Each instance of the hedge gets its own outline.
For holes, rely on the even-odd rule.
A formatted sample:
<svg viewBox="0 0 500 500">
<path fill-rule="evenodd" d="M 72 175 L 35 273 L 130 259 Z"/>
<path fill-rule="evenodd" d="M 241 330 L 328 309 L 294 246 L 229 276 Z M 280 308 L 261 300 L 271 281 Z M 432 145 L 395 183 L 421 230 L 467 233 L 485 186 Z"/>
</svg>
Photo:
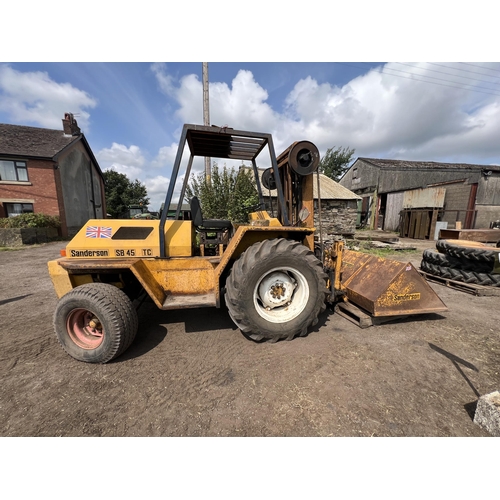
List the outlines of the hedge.
<svg viewBox="0 0 500 500">
<path fill-rule="evenodd" d="M 4 218 L 0 218 L 0 228 L 60 228 L 61 224 L 58 216 L 52 216 L 39 213 L 26 213 L 14 217 Z"/>
</svg>

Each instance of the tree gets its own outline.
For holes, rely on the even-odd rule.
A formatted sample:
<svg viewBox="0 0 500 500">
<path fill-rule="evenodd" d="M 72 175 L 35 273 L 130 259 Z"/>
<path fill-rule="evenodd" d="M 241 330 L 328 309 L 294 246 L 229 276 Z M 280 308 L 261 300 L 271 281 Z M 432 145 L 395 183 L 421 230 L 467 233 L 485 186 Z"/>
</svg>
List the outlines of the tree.
<svg viewBox="0 0 500 500">
<path fill-rule="evenodd" d="M 117 172 L 113 170 L 108 170 L 103 172 L 105 183 L 105 194 L 107 211 L 112 217 L 116 218 L 126 211 L 130 205 L 140 205 L 147 207 L 149 203 L 149 199 L 147 195 L 147 188 L 138 180 L 130 181 L 126 175 Z"/>
<path fill-rule="evenodd" d="M 229 169 L 224 165 L 222 171 L 219 170 L 218 165 L 214 163 L 210 180 L 206 178 L 205 173 L 201 173 L 196 176 L 192 176 L 186 188 L 185 200 L 189 201 L 194 196 L 199 198 L 204 218 L 211 219 L 226 219 L 238 223 L 248 222 L 248 214 L 254 210 L 259 200 L 252 174 L 244 169 L 235 170 Z"/>
<path fill-rule="evenodd" d="M 325 175 L 336 181 L 338 181 L 348 169 L 348 168 L 355 151 L 354 149 L 339 147 L 337 149 L 331 148 L 327 149 L 326 153 L 320 161 L 319 167 L 319 171 Z"/>
</svg>

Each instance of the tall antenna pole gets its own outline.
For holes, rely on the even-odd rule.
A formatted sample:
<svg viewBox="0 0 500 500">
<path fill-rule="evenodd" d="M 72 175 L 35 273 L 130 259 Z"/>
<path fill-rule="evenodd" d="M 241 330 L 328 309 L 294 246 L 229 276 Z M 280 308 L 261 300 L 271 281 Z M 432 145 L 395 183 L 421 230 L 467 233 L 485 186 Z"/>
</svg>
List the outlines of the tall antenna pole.
<svg viewBox="0 0 500 500">
<path fill-rule="evenodd" d="M 210 125 L 209 108 L 209 86 L 208 67 L 208 63 L 204 62 L 202 64 L 203 95 L 203 118 L 205 127 Z M 205 157 L 205 175 L 207 180 L 210 181 L 211 175 L 211 160 L 209 157 Z"/>
</svg>

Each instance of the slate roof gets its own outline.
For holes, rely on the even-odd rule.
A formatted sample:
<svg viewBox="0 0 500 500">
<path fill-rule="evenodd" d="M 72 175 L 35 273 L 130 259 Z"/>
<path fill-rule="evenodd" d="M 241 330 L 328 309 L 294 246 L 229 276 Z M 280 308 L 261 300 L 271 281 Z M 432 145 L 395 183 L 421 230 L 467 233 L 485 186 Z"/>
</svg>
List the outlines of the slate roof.
<svg viewBox="0 0 500 500">
<path fill-rule="evenodd" d="M 332 199 L 337 200 L 355 200 L 363 198 L 323 174 L 320 174 L 320 192 L 322 200 Z M 314 173 L 313 192 L 313 199 L 318 199 L 316 173 Z M 263 186 L 261 181 L 262 192 L 263 196 L 268 197 L 270 192 Z M 253 169 L 249 167 L 240 167 L 251 172 L 253 176 Z M 258 169 L 260 179 L 262 180 L 263 169 Z M 277 191 L 271 191 L 271 196 L 277 196 Z"/>
<path fill-rule="evenodd" d="M 7 124 L 0 124 L 0 154 L 13 156 L 42 158 L 51 159 L 70 144 L 81 139 L 82 135 L 73 136 L 67 135 L 61 130 L 57 130 Z"/>
<path fill-rule="evenodd" d="M 387 169 L 417 169 L 421 170 L 430 169 L 447 169 L 482 170 L 491 170 L 500 171 L 500 165 L 483 165 L 459 163 L 447 163 L 424 161 L 413 161 L 389 159 L 379 159 L 360 157 L 357 159 L 371 164 L 377 167 Z"/>
<path fill-rule="evenodd" d="M 356 194 L 332 179 L 323 174 L 319 174 L 320 180 L 320 191 L 321 199 L 349 200 L 362 199 L 362 197 L 357 195 Z M 313 193 L 314 199 L 317 199 L 317 182 L 316 175 L 318 174 L 312 174 L 315 176 L 313 186 Z"/>
</svg>

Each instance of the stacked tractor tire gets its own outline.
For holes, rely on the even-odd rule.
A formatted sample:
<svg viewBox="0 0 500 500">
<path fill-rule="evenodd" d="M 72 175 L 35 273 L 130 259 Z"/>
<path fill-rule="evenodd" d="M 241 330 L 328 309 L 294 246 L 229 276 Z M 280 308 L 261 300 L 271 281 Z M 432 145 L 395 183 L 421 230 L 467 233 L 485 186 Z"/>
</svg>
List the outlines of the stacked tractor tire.
<svg viewBox="0 0 500 500">
<path fill-rule="evenodd" d="M 464 283 L 488 286 L 500 287 L 500 269 L 498 258 L 500 248 L 473 241 L 457 240 L 437 240 L 436 245 L 436 250 L 428 249 L 424 251 L 420 269 L 429 274 L 442 278 Z"/>
</svg>

